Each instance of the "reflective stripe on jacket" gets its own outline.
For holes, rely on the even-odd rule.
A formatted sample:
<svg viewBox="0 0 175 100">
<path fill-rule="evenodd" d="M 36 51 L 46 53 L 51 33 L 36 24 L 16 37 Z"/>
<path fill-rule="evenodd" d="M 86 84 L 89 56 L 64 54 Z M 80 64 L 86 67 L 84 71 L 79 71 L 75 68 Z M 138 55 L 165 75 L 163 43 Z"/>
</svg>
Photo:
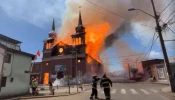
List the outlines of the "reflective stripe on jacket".
<svg viewBox="0 0 175 100">
<path fill-rule="evenodd" d="M 92 83 L 92 88 L 96 89 L 97 88 L 97 84 L 99 79 L 97 78 L 98 79 L 94 79 Z"/>
<path fill-rule="evenodd" d="M 101 87 L 106 88 L 110 88 L 110 84 L 112 87 L 112 83 L 110 79 L 108 78 L 103 78 L 100 83 Z"/>
<path fill-rule="evenodd" d="M 34 80 L 32 80 L 32 87 L 38 87 L 36 85 L 36 81 Z"/>
</svg>

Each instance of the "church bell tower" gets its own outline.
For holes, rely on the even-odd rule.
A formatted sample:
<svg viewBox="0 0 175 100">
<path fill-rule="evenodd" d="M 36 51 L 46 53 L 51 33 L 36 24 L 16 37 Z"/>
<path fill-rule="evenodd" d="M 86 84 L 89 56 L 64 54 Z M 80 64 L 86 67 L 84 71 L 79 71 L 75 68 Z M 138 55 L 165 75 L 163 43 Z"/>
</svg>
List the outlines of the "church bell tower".
<svg viewBox="0 0 175 100">
<path fill-rule="evenodd" d="M 86 32 L 85 31 L 85 27 L 83 25 L 81 14 L 80 10 L 79 13 L 78 25 L 75 29 L 76 33 L 72 35 L 71 34 L 72 40 L 72 44 L 74 47 L 79 49 L 80 51 L 79 52 L 81 53 L 85 53 L 86 44 L 85 41 L 85 36 Z"/>
<path fill-rule="evenodd" d="M 85 33 L 85 27 L 83 25 L 81 14 L 81 12 L 79 12 L 78 26 L 75 28 L 76 34 L 71 35 L 73 44 L 75 46 L 85 45 L 85 35 L 86 31 Z"/>
<path fill-rule="evenodd" d="M 49 32 L 48 36 L 49 34 L 49 38 L 48 39 L 44 41 L 44 46 L 43 50 L 51 49 L 54 45 L 54 43 L 56 39 L 55 25 L 54 18 L 52 24 L 51 32 Z"/>
</svg>

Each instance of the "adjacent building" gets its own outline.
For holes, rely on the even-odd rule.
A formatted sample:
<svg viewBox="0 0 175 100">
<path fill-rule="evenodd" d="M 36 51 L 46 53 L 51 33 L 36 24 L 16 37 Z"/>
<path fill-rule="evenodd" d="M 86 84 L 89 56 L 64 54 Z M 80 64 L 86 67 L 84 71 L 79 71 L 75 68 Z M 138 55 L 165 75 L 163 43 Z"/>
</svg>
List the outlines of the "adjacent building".
<svg viewBox="0 0 175 100">
<path fill-rule="evenodd" d="M 54 21 L 53 19 L 52 29 L 50 33 L 49 31 L 49 38 L 43 41 L 44 42 L 43 51 L 43 57 L 42 62 L 40 62 L 34 63 L 32 70 L 31 77 L 37 77 L 37 78 L 41 84 L 48 84 L 49 80 L 61 79 L 62 78 L 66 75 L 69 75 L 73 77 L 73 78 L 77 77 L 82 79 L 85 75 L 87 80 L 88 78 L 86 77 L 91 77 L 91 75 L 95 75 L 93 74 L 99 75 L 103 74 L 103 68 L 102 64 L 94 59 L 86 53 L 86 33 L 85 28 L 83 25 L 82 19 L 81 17 L 81 13 L 79 13 L 78 25 L 75 29 L 76 33 L 71 35 L 70 37 L 72 38 L 72 44 L 65 44 L 64 41 L 61 41 L 57 40 L 57 34 L 55 31 L 55 26 Z M 88 62 L 90 58 L 91 60 L 92 61 Z"/>
<path fill-rule="evenodd" d="M 30 70 L 31 64 L 32 59 L 34 59 L 35 55 L 34 55 L 21 51 L 20 46 L 21 42 L 3 35 L 1 33 L 0 35 L 0 73 L 1 71 L 0 84 L 1 87 L 0 92 L 0 98 L 2 98 L 12 96 L 22 95 L 28 93 L 29 93 L 29 90 L 30 74 L 25 72 L 27 72 Z"/>
<path fill-rule="evenodd" d="M 134 63 L 130 64 L 129 62 L 124 62 L 123 65 L 125 69 L 129 72 L 129 70 L 133 67 L 137 68 L 138 70 L 137 74 L 138 73 L 143 73 L 144 75 L 143 80 L 148 80 L 150 77 L 155 76 L 157 82 L 158 81 L 166 81 L 170 78 L 168 78 L 167 68 L 165 67 L 164 60 L 162 59 L 154 59 L 150 60 L 147 60 L 138 62 L 133 64 Z M 175 73 L 175 63 L 174 61 L 173 63 L 171 59 L 170 62 L 171 60 L 170 65 L 172 73 L 172 74 Z M 132 65 L 134 66 L 131 66 Z"/>
</svg>

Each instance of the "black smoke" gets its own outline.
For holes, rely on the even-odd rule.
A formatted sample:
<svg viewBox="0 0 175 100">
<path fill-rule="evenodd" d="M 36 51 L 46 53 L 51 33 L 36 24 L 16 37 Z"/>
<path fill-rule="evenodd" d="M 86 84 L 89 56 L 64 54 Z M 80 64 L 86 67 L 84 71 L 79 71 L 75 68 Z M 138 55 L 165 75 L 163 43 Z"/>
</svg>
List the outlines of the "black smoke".
<svg viewBox="0 0 175 100">
<path fill-rule="evenodd" d="M 106 49 L 112 46 L 115 42 L 117 40 L 121 37 L 126 34 L 130 34 L 132 30 L 132 23 L 127 21 L 125 21 L 119 26 L 121 27 L 117 28 L 115 32 L 106 37 L 105 42 L 105 49 Z"/>
</svg>

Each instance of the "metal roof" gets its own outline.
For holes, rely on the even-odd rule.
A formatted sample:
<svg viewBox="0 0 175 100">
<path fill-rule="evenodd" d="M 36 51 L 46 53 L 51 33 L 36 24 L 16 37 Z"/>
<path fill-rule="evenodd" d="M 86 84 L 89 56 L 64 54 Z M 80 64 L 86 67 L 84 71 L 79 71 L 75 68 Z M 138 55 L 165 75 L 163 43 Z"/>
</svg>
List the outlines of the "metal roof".
<svg viewBox="0 0 175 100">
<path fill-rule="evenodd" d="M 35 57 L 35 55 L 28 53 L 22 51 L 9 48 L 6 46 L 0 43 L 0 47 L 4 48 L 6 50 L 11 52 L 20 54 L 32 57 L 32 61 Z"/>
<path fill-rule="evenodd" d="M 151 59 L 142 61 L 140 62 L 144 62 L 157 61 L 164 61 L 164 59 Z"/>
<path fill-rule="evenodd" d="M 11 38 L 6 36 L 2 34 L 0 34 L 0 40 L 6 41 L 11 43 L 18 44 L 22 43 L 22 42 Z"/>
</svg>

